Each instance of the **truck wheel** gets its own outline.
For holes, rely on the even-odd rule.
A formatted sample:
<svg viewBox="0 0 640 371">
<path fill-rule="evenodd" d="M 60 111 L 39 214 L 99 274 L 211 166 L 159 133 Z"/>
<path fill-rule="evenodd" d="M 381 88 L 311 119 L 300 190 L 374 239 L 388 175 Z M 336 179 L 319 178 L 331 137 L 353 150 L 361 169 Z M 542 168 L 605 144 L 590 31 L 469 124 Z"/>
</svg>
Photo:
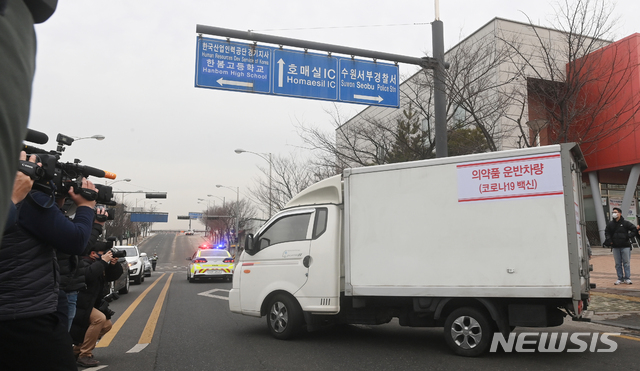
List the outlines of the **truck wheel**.
<svg viewBox="0 0 640 371">
<path fill-rule="evenodd" d="M 119 294 L 126 294 L 129 292 L 130 282 L 130 278 L 128 272 L 125 274 L 127 275 L 125 281 L 125 286 L 118 291 Z"/>
<path fill-rule="evenodd" d="M 446 318 L 444 326 L 444 335 L 447 345 L 458 355 L 472 357 L 479 356 L 488 350 L 494 333 L 492 323 L 489 316 L 482 311 L 471 307 L 463 307 L 455 310 Z"/>
<path fill-rule="evenodd" d="M 273 297 L 269 303 L 267 317 L 267 325 L 272 336 L 278 339 L 285 340 L 292 338 L 299 333 L 303 322 L 303 316 L 301 308 L 295 299 L 287 295 L 282 294 L 278 294 Z"/>
</svg>

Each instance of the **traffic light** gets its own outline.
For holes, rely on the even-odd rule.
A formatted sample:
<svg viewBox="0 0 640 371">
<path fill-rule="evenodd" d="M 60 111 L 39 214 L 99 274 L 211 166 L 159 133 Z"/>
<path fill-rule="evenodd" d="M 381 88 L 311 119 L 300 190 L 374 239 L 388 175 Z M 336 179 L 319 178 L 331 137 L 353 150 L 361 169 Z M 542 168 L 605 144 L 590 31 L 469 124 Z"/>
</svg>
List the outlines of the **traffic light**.
<svg viewBox="0 0 640 371">
<path fill-rule="evenodd" d="M 155 199 L 153 198 L 166 199 L 167 197 L 167 193 L 165 192 L 148 192 L 144 194 L 147 199 Z"/>
</svg>

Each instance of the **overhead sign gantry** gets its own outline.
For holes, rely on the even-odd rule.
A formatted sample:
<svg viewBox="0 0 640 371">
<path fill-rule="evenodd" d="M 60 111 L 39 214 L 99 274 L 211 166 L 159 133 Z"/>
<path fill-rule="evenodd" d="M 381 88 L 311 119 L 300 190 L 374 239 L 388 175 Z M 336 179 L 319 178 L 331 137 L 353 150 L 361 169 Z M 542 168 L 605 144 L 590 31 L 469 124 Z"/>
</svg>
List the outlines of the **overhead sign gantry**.
<svg viewBox="0 0 640 371">
<path fill-rule="evenodd" d="M 439 19 L 439 6 L 436 0 L 436 20 L 432 22 L 434 57 L 419 58 L 375 51 L 274 36 L 201 25 L 197 25 L 198 41 L 195 86 L 200 87 L 279 95 L 286 95 L 314 99 L 322 99 L 371 105 L 399 107 L 398 70 L 397 63 L 413 64 L 434 71 L 434 102 L 436 157 L 447 157 L 445 70 L 449 66 L 444 60 L 443 24 Z M 260 74 L 245 73 L 246 62 L 255 70 L 260 69 Z M 297 74 L 303 66 L 306 78 L 297 79 L 293 75 L 294 70 Z M 231 38 L 253 41 L 253 43 L 231 43 Z M 203 34 L 227 38 L 224 40 L 203 38 Z M 327 56 L 307 52 L 309 49 L 327 52 Z M 283 46 L 303 48 L 304 52 L 284 49 Z M 281 47 L 257 46 L 258 42 L 276 45 Z M 332 53 L 343 54 L 352 58 L 338 57 L 333 59 Z M 384 76 L 391 76 L 391 71 L 395 72 L 395 79 L 384 80 Z M 363 61 L 354 57 L 371 58 L 372 62 Z M 393 61 L 394 65 L 381 63 L 377 60 Z M 223 69 L 225 62 L 234 63 L 227 66 L 228 70 Z M 228 79 L 229 75 L 242 80 Z M 223 53 L 220 53 L 220 45 L 224 45 Z M 242 63 L 241 71 L 235 63 Z M 384 83 L 377 84 L 376 77 Z M 276 51 L 281 58 L 276 60 Z M 217 44 L 219 52 L 214 52 Z M 376 84 L 371 85 L 371 78 Z"/>
<path fill-rule="evenodd" d="M 337 57 L 329 55 L 235 42 L 210 38 L 198 37 L 195 86 L 205 88 L 221 89 L 304 98 L 395 107 L 399 107 L 399 73 L 398 66 L 394 64 L 367 61 L 353 58 Z"/>
</svg>

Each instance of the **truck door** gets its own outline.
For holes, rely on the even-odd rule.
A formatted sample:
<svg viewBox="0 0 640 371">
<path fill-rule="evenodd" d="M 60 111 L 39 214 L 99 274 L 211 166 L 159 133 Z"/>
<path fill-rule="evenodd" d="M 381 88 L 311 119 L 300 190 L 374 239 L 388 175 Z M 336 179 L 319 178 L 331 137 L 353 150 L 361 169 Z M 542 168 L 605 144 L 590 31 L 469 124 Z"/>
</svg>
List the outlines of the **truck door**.
<svg viewBox="0 0 640 371">
<path fill-rule="evenodd" d="M 313 209 L 299 209 L 279 215 L 255 237 L 259 247 L 259 252 L 243 261 L 240 271 L 240 299 L 243 312 L 259 312 L 263 300 L 270 293 L 276 290 L 285 290 L 292 294 L 298 291 L 307 281 L 308 269 L 303 263 L 303 259 L 309 254 L 313 226 L 312 219 Z"/>
<path fill-rule="evenodd" d="M 319 313 L 338 313 L 340 308 L 339 304 L 341 268 L 340 260 L 341 232 L 341 211 L 338 205 L 328 205 L 316 208 L 314 215 L 312 240 L 308 258 L 304 262 L 309 268 L 307 283 L 298 292 L 296 296 L 304 310 Z"/>
</svg>

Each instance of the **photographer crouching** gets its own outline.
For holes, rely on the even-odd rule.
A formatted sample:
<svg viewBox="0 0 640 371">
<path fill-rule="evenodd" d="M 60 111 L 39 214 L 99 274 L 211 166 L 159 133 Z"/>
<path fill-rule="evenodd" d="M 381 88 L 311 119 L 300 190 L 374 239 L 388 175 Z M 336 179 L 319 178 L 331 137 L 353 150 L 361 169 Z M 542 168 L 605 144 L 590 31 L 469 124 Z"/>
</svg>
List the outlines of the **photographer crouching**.
<svg viewBox="0 0 640 371">
<path fill-rule="evenodd" d="M 70 333 L 74 344 L 73 351 L 77 357 L 77 365 L 85 367 L 92 367 L 98 365 L 99 361 L 95 360 L 92 353 L 97 341 L 112 328 L 112 323 L 110 319 L 113 312 L 108 309 L 108 305 L 104 305 L 103 301 L 106 284 L 117 279 L 123 274 L 123 268 L 111 251 L 112 242 L 96 242 L 90 249 L 89 255 L 82 256 L 79 263 L 79 268 L 84 270 L 86 288 L 79 291 L 76 307 L 76 315 L 72 324 Z"/>
</svg>

